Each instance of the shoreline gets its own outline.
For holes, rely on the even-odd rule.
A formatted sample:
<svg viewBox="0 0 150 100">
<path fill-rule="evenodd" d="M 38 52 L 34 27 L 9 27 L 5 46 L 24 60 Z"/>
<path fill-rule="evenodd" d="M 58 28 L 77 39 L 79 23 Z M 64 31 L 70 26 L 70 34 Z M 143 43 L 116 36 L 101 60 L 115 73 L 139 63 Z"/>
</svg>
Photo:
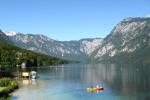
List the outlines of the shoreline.
<svg viewBox="0 0 150 100">
<path fill-rule="evenodd" d="M 11 93 L 20 87 L 19 86 L 19 85 L 17 81 L 13 79 L 9 78 L 0 78 L 0 100 L 10 100 L 10 98 L 9 98 Z"/>
</svg>

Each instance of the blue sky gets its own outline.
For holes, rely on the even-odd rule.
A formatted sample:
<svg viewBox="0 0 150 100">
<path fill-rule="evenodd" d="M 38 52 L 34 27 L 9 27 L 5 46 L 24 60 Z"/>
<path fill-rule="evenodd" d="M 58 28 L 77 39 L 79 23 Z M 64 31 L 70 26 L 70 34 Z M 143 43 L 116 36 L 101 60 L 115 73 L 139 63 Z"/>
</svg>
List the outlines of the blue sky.
<svg viewBox="0 0 150 100">
<path fill-rule="evenodd" d="M 9 31 L 13 31 L 25 33 L 42 34 L 54 39 L 59 40 L 78 40 L 82 38 L 89 38 L 102 37 L 102 38 L 109 34 L 110 32 L 118 22 L 127 17 L 144 17 L 150 15 L 150 1 L 148 0 L 0 0 L 0 29 Z"/>
</svg>

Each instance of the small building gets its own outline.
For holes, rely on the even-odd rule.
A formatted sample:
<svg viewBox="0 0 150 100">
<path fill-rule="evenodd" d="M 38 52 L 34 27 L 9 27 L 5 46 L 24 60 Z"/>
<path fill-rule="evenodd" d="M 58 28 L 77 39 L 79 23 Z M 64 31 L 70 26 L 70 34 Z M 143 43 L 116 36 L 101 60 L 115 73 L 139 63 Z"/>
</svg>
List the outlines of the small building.
<svg viewBox="0 0 150 100">
<path fill-rule="evenodd" d="M 22 77 L 25 78 L 30 78 L 30 73 L 28 72 L 22 72 Z"/>
<path fill-rule="evenodd" d="M 24 61 L 21 65 L 21 68 L 24 69 L 26 68 L 26 63 Z"/>
</svg>

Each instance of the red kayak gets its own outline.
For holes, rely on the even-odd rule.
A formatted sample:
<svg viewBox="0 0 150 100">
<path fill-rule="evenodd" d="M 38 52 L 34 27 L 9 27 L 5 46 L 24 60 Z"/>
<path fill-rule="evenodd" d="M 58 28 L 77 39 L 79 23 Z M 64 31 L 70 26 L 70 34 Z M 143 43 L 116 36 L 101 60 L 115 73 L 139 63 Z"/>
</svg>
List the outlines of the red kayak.
<svg viewBox="0 0 150 100">
<path fill-rule="evenodd" d="M 100 91 L 105 89 L 102 87 L 97 87 L 96 90 L 99 91 Z"/>
</svg>

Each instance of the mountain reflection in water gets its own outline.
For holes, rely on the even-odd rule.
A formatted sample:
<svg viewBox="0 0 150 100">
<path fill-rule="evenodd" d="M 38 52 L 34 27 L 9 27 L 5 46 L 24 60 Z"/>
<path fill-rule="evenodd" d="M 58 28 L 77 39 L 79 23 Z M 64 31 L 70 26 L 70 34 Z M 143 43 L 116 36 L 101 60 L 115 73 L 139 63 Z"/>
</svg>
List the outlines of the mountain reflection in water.
<svg viewBox="0 0 150 100">
<path fill-rule="evenodd" d="M 65 100 L 149 100 L 150 98 L 150 79 L 149 75 L 150 69 L 149 67 L 141 66 L 126 65 L 104 64 L 67 64 L 69 65 L 64 65 L 56 66 L 53 68 L 41 68 L 37 69 L 38 77 L 38 79 L 34 80 L 22 80 L 21 87 L 17 91 L 13 93 L 12 97 L 12 100 L 30 100 L 28 99 L 36 100 L 60 100 L 58 99 Z M 98 85 L 104 87 L 104 91 L 100 92 L 90 93 L 86 91 L 87 86 L 88 87 L 94 86 Z"/>
</svg>

